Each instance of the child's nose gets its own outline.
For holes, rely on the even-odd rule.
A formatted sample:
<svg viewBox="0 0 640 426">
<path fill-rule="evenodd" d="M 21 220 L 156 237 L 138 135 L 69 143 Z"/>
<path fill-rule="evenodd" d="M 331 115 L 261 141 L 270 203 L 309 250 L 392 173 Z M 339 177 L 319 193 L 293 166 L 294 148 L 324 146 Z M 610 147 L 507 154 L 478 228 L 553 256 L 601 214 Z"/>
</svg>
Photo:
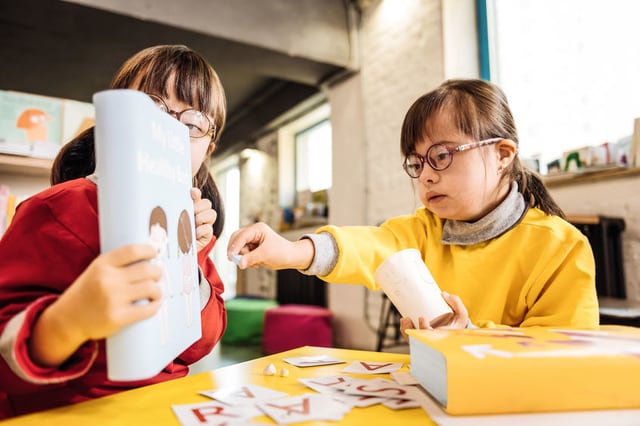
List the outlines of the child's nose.
<svg viewBox="0 0 640 426">
<path fill-rule="evenodd" d="M 422 182 L 436 182 L 439 178 L 439 172 L 435 170 L 431 167 L 425 162 L 418 179 Z"/>
</svg>

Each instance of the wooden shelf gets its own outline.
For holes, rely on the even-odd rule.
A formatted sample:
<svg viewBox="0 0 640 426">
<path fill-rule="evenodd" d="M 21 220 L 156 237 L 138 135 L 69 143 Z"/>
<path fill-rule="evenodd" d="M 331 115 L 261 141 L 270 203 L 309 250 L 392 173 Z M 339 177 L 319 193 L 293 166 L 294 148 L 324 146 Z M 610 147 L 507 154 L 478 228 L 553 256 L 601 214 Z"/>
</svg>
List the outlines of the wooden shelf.
<svg viewBox="0 0 640 426">
<path fill-rule="evenodd" d="M 594 169 L 573 173 L 561 173 L 544 176 L 543 181 L 548 188 L 577 184 L 581 184 L 608 179 L 622 178 L 634 176 L 640 176 L 640 167 L 614 167 L 612 168 Z"/>
<path fill-rule="evenodd" d="M 4 154 L 0 154 L 0 173 L 34 176 L 49 176 L 53 160 L 23 156 Z"/>
</svg>

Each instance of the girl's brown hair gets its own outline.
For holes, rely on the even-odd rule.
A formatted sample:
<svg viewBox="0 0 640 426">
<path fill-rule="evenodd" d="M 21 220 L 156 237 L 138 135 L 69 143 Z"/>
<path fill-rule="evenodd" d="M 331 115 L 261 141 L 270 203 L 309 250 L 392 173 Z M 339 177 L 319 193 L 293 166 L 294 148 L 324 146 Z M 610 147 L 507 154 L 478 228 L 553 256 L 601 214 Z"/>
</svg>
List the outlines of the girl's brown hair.
<svg viewBox="0 0 640 426">
<path fill-rule="evenodd" d="M 192 106 L 213 118 L 215 129 L 211 142 L 213 149 L 218 141 L 226 120 L 226 101 L 223 87 L 215 71 L 200 54 L 185 46 L 179 45 L 161 45 L 145 49 L 135 54 L 124 63 L 115 75 L 110 87 L 114 89 L 135 88 L 145 92 L 167 97 L 170 83 L 174 82 L 175 94 L 178 100 Z M 56 184 L 70 179 L 86 176 L 94 171 L 95 165 L 93 129 L 89 129 L 75 138 L 64 146 L 54 161 L 51 174 L 51 183 Z M 224 206 L 217 186 L 209 170 L 209 155 L 193 178 L 193 185 L 201 190 L 203 198 L 209 199 L 217 213 L 217 219 L 213 226 L 214 235 L 219 238 L 225 222 Z M 210 149 L 208 155 L 214 150 Z"/>
<path fill-rule="evenodd" d="M 477 141 L 497 137 L 513 140 L 518 146 L 519 142 L 513 117 L 504 92 L 496 85 L 483 80 L 471 79 L 457 79 L 447 81 L 434 90 L 418 98 L 409 109 L 404 118 L 401 133 L 401 153 L 405 156 L 415 151 L 416 142 L 425 139 L 429 132 L 427 123 L 434 115 L 440 112 L 446 107 L 453 113 L 456 126 L 459 131 Z M 502 178 L 517 182 L 519 190 L 530 206 L 538 208 L 550 215 L 566 216 L 548 192 L 539 175 L 523 166 L 516 152 L 515 158 L 503 173 Z"/>
</svg>

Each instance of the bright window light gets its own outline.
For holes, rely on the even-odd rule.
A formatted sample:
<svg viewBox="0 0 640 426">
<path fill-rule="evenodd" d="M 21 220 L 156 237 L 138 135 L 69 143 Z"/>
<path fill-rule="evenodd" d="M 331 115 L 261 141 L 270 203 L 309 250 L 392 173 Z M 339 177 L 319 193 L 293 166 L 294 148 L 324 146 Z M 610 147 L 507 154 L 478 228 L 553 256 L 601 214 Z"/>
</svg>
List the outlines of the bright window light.
<svg viewBox="0 0 640 426">
<path fill-rule="evenodd" d="M 640 2 L 633 0 L 488 0 L 489 34 L 489 46 L 491 61 L 491 79 L 504 90 L 509 100 L 520 136 L 520 153 L 523 158 L 538 156 L 542 166 L 555 159 L 560 159 L 563 152 L 587 146 L 597 146 L 606 142 L 613 144 L 633 133 L 634 119 L 640 117 L 640 28 L 637 21 L 640 14 Z"/>
</svg>

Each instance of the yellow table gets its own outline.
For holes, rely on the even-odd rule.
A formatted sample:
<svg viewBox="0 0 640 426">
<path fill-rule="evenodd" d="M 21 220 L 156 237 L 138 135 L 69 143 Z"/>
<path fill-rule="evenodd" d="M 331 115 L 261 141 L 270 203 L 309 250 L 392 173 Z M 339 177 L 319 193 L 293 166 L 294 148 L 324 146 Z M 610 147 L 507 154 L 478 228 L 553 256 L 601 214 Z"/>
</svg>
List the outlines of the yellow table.
<svg viewBox="0 0 640 426">
<path fill-rule="evenodd" d="M 197 393 L 201 391 L 247 384 L 254 384 L 271 388 L 293 395 L 313 392 L 296 379 L 300 378 L 338 375 L 347 364 L 300 368 L 285 363 L 282 359 L 292 357 L 326 355 L 342 359 L 348 363 L 354 360 L 403 363 L 402 371 L 408 371 L 409 355 L 315 347 L 303 347 L 292 350 L 158 384 L 148 386 L 77 404 L 18 417 L 2 422 L 2 426 L 17 425 L 154 425 L 180 425 L 171 408 L 172 405 L 196 403 L 212 400 Z M 395 410 L 379 405 L 365 408 L 353 408 L 344 416 L 340 424 L 366 425 L 393 424 L 429 426 L 435 424 L 421 408 Z M 279 373 L 284 366 L 290 374 L 286 377 L 263 375 L 264 368 L 272 362 Z M 317 421 L 296 424 L 305 425 L 335 425 L 336 422 Z M 266 424 L 274 424 L 268 416 L 254 418 Z M 388 375 L 352 375 L 361 378 L 388 377 Z"/>
</svg>

